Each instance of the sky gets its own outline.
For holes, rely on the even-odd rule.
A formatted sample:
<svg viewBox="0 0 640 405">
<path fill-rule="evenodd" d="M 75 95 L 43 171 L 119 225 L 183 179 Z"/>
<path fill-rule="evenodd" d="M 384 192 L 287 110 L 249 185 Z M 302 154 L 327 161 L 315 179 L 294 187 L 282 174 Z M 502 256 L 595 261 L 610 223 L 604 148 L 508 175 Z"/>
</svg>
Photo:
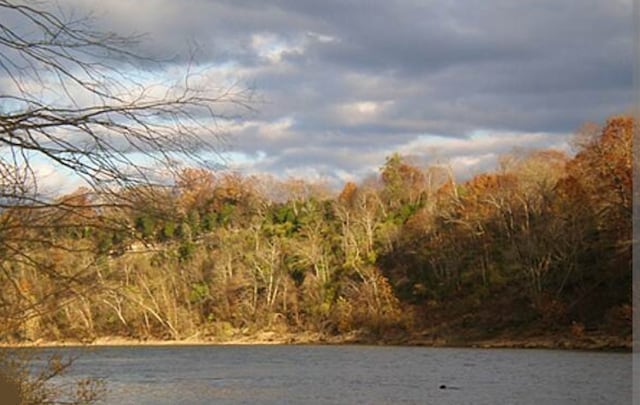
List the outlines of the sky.
<svg viewBox="0 0 640 405">
<path fill-rule="evenodd" d="M 255 90 L 253 110 L 244 112 L 241 120 L 225 126 L 230 151 L 226 153 L 228 167 L 243 173 L 269 173 L 284 179 L 290 176 L 323 181 L 336 186 L 375 174 L 391 153 L 398 152 L 424 164 L 449 164 L 460 178 L 495 167 L 499 155 L 518 150 L 549 148 L 570 151 L 569 138 L 587 121 L 603 123 L 609 115 L 627 112 L 632 106 L 633 40 L 632 0 L 356 0 L 352 1 L 284 0 L 274 1 L 250 0 L 58 0 L 61 9 L 94 14 L 96 27 L 125 34 L 145 34 L 139 52 L 169 62 L 173 69 L 198 68 L 206 85 L 237 83 Z"/>
</svg>

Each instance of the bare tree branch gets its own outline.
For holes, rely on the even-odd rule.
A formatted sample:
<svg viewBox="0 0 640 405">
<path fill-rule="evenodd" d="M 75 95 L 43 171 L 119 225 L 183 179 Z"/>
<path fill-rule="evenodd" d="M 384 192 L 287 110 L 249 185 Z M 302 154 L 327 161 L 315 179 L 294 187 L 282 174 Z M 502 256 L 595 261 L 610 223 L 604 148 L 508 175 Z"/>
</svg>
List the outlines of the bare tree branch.
<svg viewBox="0 0 640 405">
<path fill-rule="evenodd" d="M 0 320 L 21 319 L 48 306 L 51 300 L 62 299 L 66 303 L 76 290 L 90 288 L 94 262 L 71 275 L 61 274 L 44 259 L 32 253 L 35 249 L 81 253 L 85 247 L 65 246 L 50 236 L 61 231 L 92 227 L 110 231 L 128 231 L 127 224 L 100 216 L 101 211 L 116 208 L 130 208 L 138 197 L 136 193 L 147 193 L 150 185 L 169 185 L 182 164 L 206 165 L 212 156 L 220 160 L 226 137 L 222 125 L 251 110 L 252 91 L 236 84 L 215 88 L 208 82 L 206 70 L 197 72 L 188 66 L 182 75 L 168 80 L 163 64 L 140 55 L 136 47 L 142 36 L 127 36 L 93 30 L 94 22 L 90 16 L 70 17 L 60 10 L 50 11 L 47 4 L 34 1 L 0 0 L 0 278 L 10 285 L 20 302 L 10 309 L 0 305 Z M 84 192 L 61 198 L 45 193 L 39 168 L 44 165 L 71 173 L 90 187 Z M 36 269 L 60 287 L 36 301 L 23 295 L 12 269 L 17 265 Z M 0 303 L 8 302 L 0 293 Z"/>
</svg>

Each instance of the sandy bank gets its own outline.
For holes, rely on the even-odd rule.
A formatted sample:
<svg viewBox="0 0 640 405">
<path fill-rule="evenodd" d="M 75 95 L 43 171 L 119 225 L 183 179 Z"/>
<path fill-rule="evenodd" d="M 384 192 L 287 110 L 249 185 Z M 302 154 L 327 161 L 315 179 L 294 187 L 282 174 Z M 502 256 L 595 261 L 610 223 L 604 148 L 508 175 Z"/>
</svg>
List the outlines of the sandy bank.
<svg viewBox="0 0 640 405">
<path fill-rule="evenodd" d="M 0 341 L 0 347 L 66 347 L 89 346 L 186 346 L 209 345 L 271 345 L 294 344 L 343 344 L 356 343 L 351 336 L 327 336 L 317 333 L 291 333 L 261 332 L 251 335 L 219 339 L 187 338 L 178 340 L 172 339 L 134 339 L 123 337 L 100 337 L 93 340 L 87 340 L 83 341 L 70 339 L 66 340 L 50 341 L 41 340 L 10 343 Z"/>
<path fill-rule="evenodd" d="M 338 345 L 343 344 L 388 345 L 435 347 L 505 348 L 559 349 L 576 350 L 632 351 L 632 340 L 621 337 L 596 334 L 576 338 L 569 336 L 553 335 L 522 338 L 514 337 L 499 337 L 488 339 L 462 339 L 458 337 L 435 337 L 423 334 L 415 334 L 407 336 L 396 336 L 392 338 L 376 337 L 360 333 L 353 333 L 335 336 L 309 332 L 297 333 L 281 333 L 266 331 L 250 335 L 219 339 L 206 339 L 194 337 L 177 340 L 145 339 L 141 340 L 122 337 L 102 337 L 89 341 L 70 340 L 54 341 L 46 341 L 42 340 L 25 342 L 9 343 L 4 342 L 0 343 L 0 347 L 46 347 L 111 346 L 186 346 L 209 345 L 280 345 L 291 344 L 295 345 L 316 344 Z"/>
</svg>

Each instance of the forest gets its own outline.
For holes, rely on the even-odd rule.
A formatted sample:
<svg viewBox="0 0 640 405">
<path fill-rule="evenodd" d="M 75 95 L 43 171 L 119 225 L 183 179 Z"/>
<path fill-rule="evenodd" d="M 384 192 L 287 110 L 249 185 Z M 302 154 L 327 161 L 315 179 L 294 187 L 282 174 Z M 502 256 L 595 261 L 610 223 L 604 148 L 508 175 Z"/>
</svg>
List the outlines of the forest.
<svg viewBox="0 0 640 405">
<path fill-rule="evenodd" d="M 635 119 L 625 115 L 611 117 L 601 126 L 586 126 L 574 139 L 573 155 L 554 150 L 521 151 L 501 158 L 497 169 L 458 183 L 447 166 L 423 166 L 400 154 L 389 155 L 376 177 L 345 185 L 340 192 L 300 179 L 279 180 L 268 176 L 245 176 L 232 172 L 183 167 L 175 183 L 168 185 L 126 185 L 109 194 L 97 194 L 93 188 L 83 188 L 43 205 L 4 205 L 0 214 L 0 340 L 6 344 L 52 342 L 92 342 L 99 338 L 114 337 L 136 340 L 196 340 L 222 342 L 267 332 L 278 337 L 314 334 L 316 340 L 346 337 L 355 342 L 422 343 L 440 345 L 466 345 L 492 339 L 525 340 L 551 336 L 575 342 L 605 338 L 606 345 L 629 347 L 631 340 L 632 252 L 632 137 Z"/>
</svg>

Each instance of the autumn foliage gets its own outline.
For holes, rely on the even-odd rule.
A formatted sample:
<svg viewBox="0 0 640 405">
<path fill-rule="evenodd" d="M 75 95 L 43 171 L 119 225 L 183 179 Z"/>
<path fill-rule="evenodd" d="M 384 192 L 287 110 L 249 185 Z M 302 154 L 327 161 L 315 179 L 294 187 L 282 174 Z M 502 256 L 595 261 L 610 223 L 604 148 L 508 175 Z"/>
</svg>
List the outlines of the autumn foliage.
<svg viewBox="0 0 640 405">
<path fill-rule="evenodd" d="M 513 334 L 555 331 L 579 338 L 593 330 L 629 338 L 631 329 L 631 300 L 632 118 L 615 116 L 590 137 L 581 137 L 575 156 L 552 150 L 524 152 L 503 158 L 501 167 L 459 184 L 445 167 L 421 167 L 396 153 L 387 159 L 375 181 L 348 184 L 333 198 L 325 188 L 296 179 L 286 181 L 186 168 L 173 188 L 122 189 L 118 200 L 108 204 L 85 189 L 57 199 L 60 210 L 4 210 L 0 216 L 0 235 L 5 253 L 0 260 L 0 322 L 3 341 L 79 339 L 89 341 L 102 336 L 120 336 L 141 339 L 182 339 L 192 337 L 221 340 L 265 330 L 284 332 L 312 331 L 330 335 L 354 333 L 381 338 L 429 330 L 480 338 L 507 332 Z"/>
</svg>

